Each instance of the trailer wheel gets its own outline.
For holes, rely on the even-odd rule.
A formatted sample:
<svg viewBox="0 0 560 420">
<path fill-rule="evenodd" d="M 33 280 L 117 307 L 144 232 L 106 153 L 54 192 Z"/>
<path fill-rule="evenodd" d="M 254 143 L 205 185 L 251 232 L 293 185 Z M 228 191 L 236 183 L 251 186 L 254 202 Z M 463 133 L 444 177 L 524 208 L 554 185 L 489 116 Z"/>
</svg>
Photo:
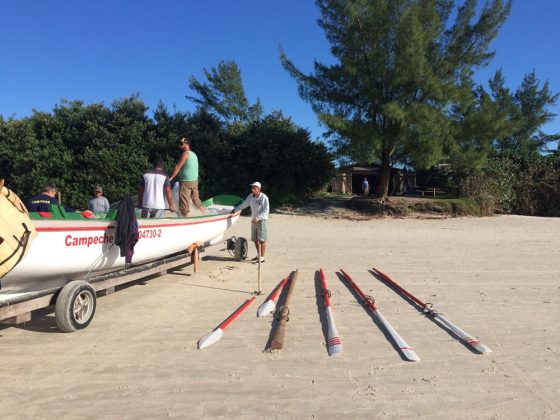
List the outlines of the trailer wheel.
<svg viewBox="0 0 560 420">
<path fill-rule="evenodd" d="M 246 259 L 248 254 L 248 243 L 246 239 L 242 237 L 240 237 L 235 240 L 235 249 L 234 254 L 237 259 L 241 261 Z"/>
<path fill-rule="evenodd" d="M 92 320 L 95 313 L 96 305 L 96 294 L 90 283 L 80 280 L 69 282 L 64 286 L 60 292 L 55 305 L 55 316 L 57 325 L 60 330 L 64 332 L 74 332 L 86 328 Z"/>
</svg>

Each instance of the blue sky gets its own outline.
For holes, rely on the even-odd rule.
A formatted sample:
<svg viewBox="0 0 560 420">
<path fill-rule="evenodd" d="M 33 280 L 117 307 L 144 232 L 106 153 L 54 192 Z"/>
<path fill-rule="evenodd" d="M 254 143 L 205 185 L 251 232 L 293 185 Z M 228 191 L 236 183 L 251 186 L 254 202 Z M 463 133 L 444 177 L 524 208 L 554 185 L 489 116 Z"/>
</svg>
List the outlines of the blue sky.
<svg viewBox="0 0 560 420">
<path fill-rule="evenodd" d="M 0 75 L 0 116 L 19 118 L 30 115 L 33 109 L 49 112 L 62 98 L 109 104 L 115 99 L 137 93 L 153 110 L 160 100 L 172 111 L 193 111 L 193 105 L 185 99 L 190 75 L 202 80 L 202 69 L 216 66 L 220 60 L 235 60 L 240 67 L 247 95 L 252 103 L 259 97 L 267 112 L 280 110 L 297 124 L 310 130 L 314 139 L 323 132 L 310 106 L 299 98 L 296 84 L 282 68 L 279 59 L 280 45 L 301 71 L 312 71 L 313 59 L 326 63 L 331 60 L 329 45 L 317 24 L 318 10 L 312 0 L 182 0 L 147 1 L 143 0 L 1 0 L 0 27 L 1 56 Z M 485 85 L 497 68 L 502 67 L 507 85 L 514 89 L 519 86 L 524 75 L 534 69 L 540 81 L 548 80 L 553 93 L 560 92 L 560 48 L 556 45 L 560 39 L 560 0 L 514 0 L 512 13 L 492 46 L 497 53 L 490 66 L 481 70 L 475 79 Z M 560 121 L 559 117 L 544 128 L 547 133 L 560 132 Z M 560 115 L 560 104 L 551 110 Z"/>
</svg>

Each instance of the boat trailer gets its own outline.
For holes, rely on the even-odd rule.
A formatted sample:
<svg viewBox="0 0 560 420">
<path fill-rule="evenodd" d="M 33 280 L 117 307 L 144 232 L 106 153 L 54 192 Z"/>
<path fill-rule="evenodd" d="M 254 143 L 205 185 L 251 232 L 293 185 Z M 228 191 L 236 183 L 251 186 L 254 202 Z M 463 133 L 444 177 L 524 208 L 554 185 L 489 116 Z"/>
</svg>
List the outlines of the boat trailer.
<svg viewBox="0 0 560 420">
<path fill-rule="evenodd" d="M 85 280 L 81 279 L 73 280 L 65 284 L 34 291 L 22 292 L 0 292 L 0 324 L 16 325 L 31 321 L 33 311 L 54 305 L 55 320 L 60 330 L 64 332 L 74 332 L 86 328 L 91 322 L 95 313 L 96 305 L 96 298 L 113 293 L 116 287 L 124 284 L 133 282 L 146 277 L 165 275 L 170 270 L 180 267 L 193 266 L 195 273 L 198 267 L 199 252 L 204 252 L 204 248 L 196 243 L 188 247 L 186 251 L 157 260 L 89 278 Z M 246 254 L 241 251 L 240 243 L 247 246 L 247 241 L 243 238 L 232 237 L 226 241 L 226 249 L 237 243 L 237 249 L 233 246 L 234 250 L 233 255 L 238 261 L 246 258 Z"/>
</svg>

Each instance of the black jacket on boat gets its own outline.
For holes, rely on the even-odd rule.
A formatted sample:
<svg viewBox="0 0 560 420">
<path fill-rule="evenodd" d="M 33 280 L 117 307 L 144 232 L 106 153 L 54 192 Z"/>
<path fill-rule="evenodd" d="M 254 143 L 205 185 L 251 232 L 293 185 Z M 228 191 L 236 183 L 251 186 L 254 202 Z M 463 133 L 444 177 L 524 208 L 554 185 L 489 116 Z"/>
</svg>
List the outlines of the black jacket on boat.
<svg viewBox="0 0 560 420">
<path fill-rule="evenodd" d="M 120 249 L 120 257 L 126 257 L 125 261 L 127 264 L 131 263 L 135 245 L 139 238 L 138 231 L 138 224 L 136 218 L 134 206 L 131 197 L 126 197 L 121 200 L 118 206 L 117 222 L 115 232 L 115 243 Z"/>
</svg>

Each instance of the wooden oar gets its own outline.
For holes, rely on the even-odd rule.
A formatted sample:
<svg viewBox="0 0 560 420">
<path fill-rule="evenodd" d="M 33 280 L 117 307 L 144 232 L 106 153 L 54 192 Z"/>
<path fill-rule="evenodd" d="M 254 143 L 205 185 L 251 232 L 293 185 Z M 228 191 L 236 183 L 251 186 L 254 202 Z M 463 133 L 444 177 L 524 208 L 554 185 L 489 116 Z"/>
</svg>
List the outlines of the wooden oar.
<svg viewBox="0 0 560 420">
<path fill-rule="evenodd" d="M 251 299 L 249 299 L 240 307 L 233 313 L 215 329 L 211 332 L 203 337 L 198 341 L 198 348 L 201 349 L 211 345 L 215 343 L 221 339 L 223 335 L 223 330 L 241 314 L 256 298 L 254 295 Z"/>
<path fill-rule="evenodd" d="M 289 320 L 288 316 L 289 314 L 289 307 L 288 307 L 294 288 L 298 275 L 298 269 L 292 275 L 284 304 L 277 312 L 278 322 L 277 328 L 274 336 L 272 340 L 270 345 L 269 350 L 279 350 L 283 348 L 284 344 L 284 339 L 287 327 L 287 323 Z"/>
<path fill-rule="evenodd" d="M 275 300 L 277 296 L 281 290 L 285 285 L 289 279 L 289 274 L 285 279 L 281 281 L 273 291 L 265 302 L 258 307 L 257 316 L 260 317 L 266 316 L 270 313 L 275 311 L 276 307 L 276 303 Z"/>
<path fill-rule="evenodd" d="M 349 275 L 344 270 L 340 269 L 340 271 L 351 286 L 358 294 L 362 300 L 362 302 L 380 322 L 389 334 L 403 355 L 407 360 L 415 362 L 421 360 L 417 354 L 397 332 L 387 320 L 382 315 L 375 304 L 373 298 L 366 296 Z"/>
<path fill-rule="evenodd" d="M 326 281 L 323 270 L 320 268 L 320 276 L 322 287 L 322 291 L 325 303 L 326 309 L 326 313 L 328 326 L 327 343 L 327 348 L 329 356 L 332 356 L 342 352 L 343 350 L 340 337 L 338 333 L 335 325 L 333 316 L 330 305 L 330 292 L 327 288 Z"/>
</svg>

